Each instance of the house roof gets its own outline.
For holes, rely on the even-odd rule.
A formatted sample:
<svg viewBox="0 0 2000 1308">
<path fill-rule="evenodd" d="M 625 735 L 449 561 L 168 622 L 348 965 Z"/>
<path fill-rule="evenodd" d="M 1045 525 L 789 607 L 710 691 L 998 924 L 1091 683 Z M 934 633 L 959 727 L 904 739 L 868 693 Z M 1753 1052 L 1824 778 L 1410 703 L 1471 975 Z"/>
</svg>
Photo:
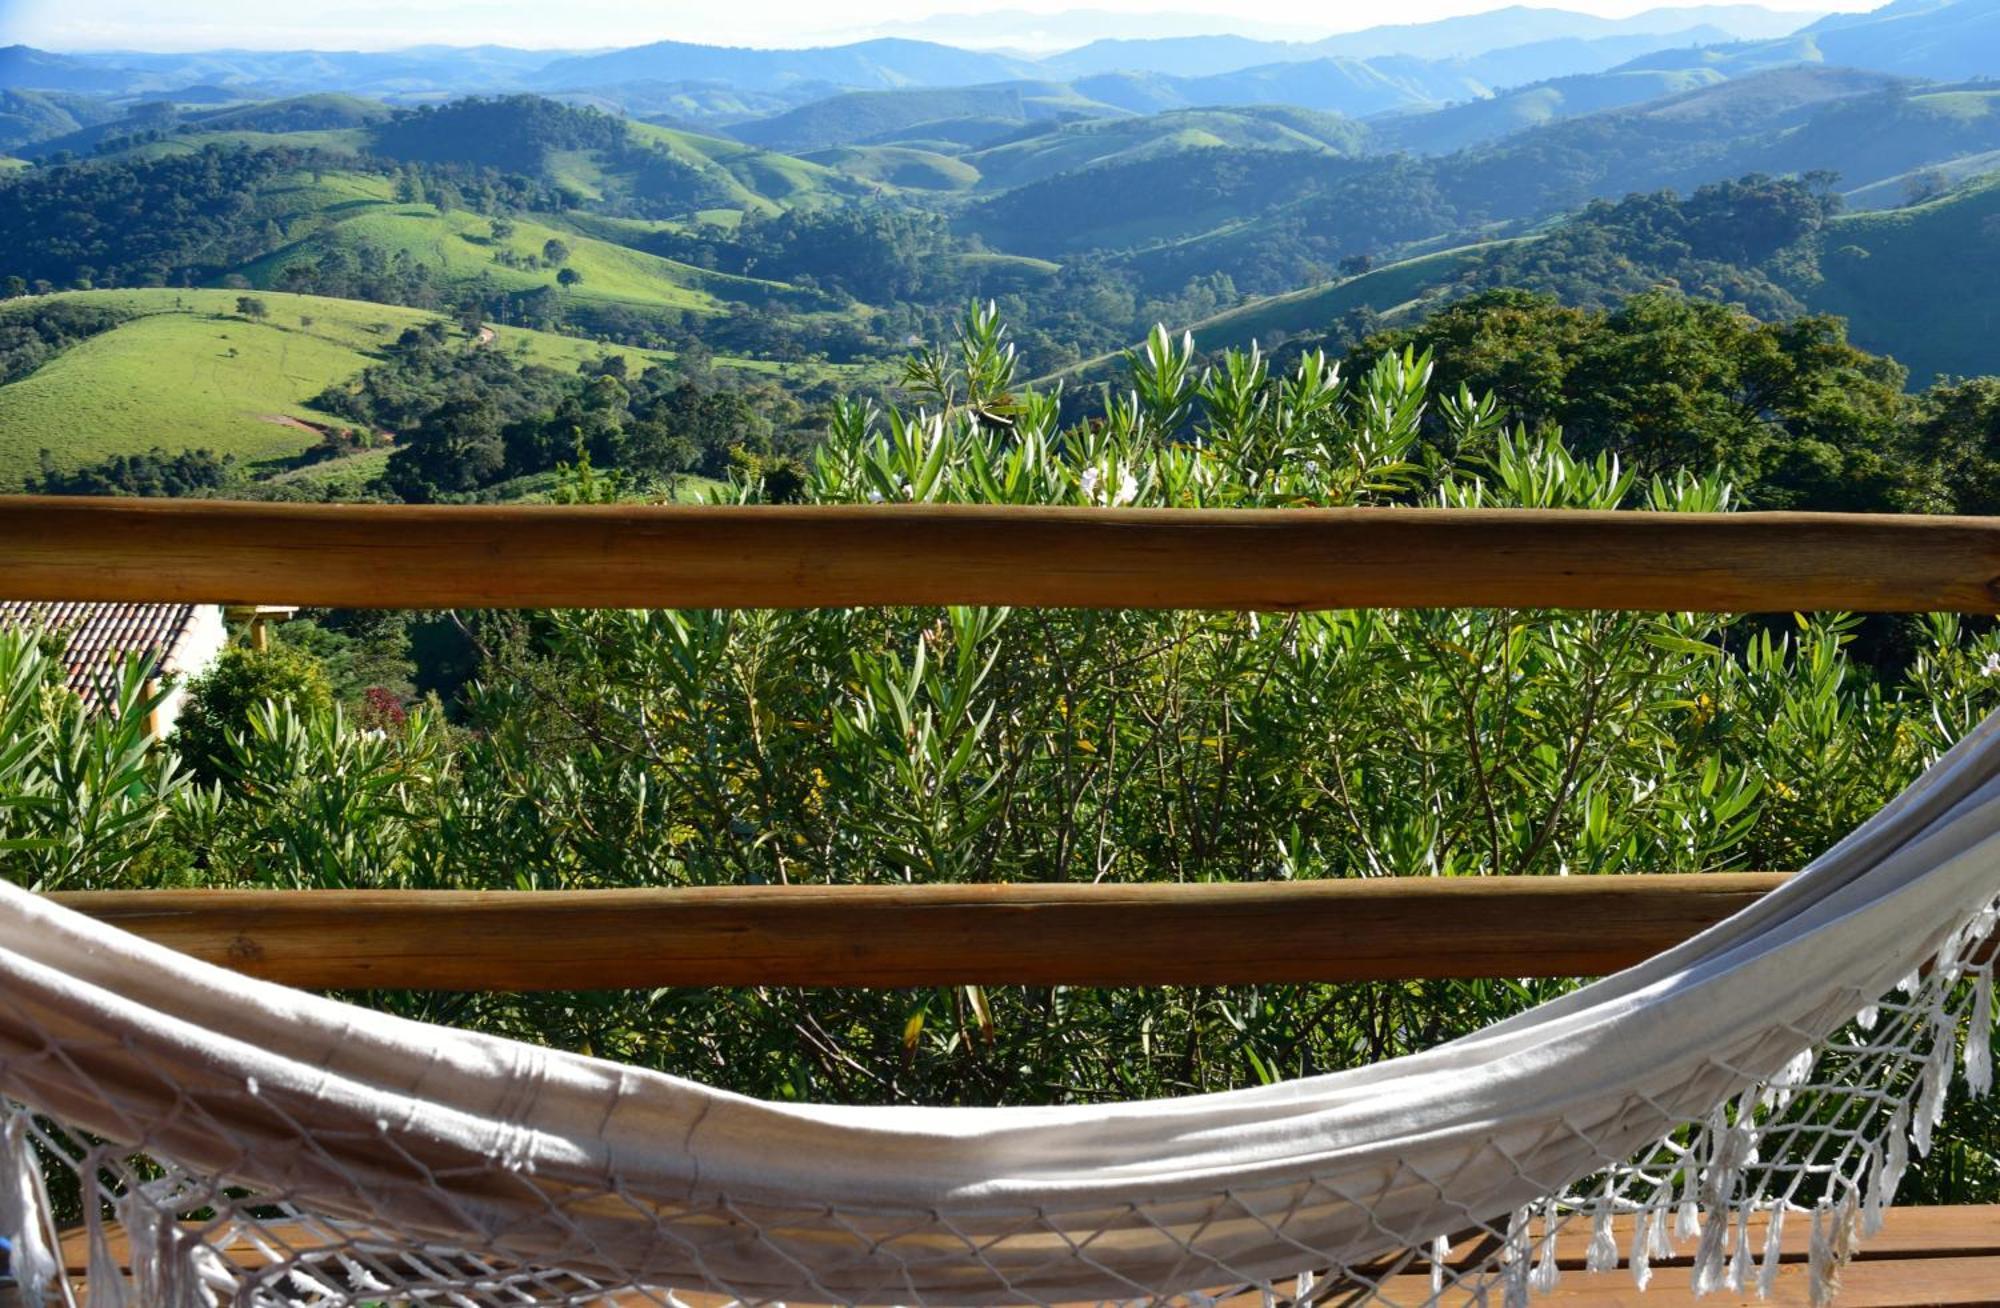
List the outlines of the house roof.
<svg viewBox="0 0 2000 1308">
<path fill-rule="evenodd" d="M 0 626 L 27 627 L 69 633 L 62 657 L 68 684 L 92 708 L 111 701 L 116 694 L 120 667 L 129 657 L 150 657 L 161 672 L 185 672 L 181 656 L 196 628 L 200 606 L 193 604 L 0 601 Z"/>
</svg>

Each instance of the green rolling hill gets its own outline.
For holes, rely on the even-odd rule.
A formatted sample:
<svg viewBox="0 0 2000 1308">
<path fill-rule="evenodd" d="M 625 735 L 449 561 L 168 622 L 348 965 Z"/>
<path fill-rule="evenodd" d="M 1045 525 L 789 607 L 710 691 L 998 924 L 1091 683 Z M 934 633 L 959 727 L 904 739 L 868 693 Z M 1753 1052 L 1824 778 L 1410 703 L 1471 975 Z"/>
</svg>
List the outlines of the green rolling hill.
<svg viewBox="0 0 2000 1308">
<path fill-rule="evenodd" d="M 44 133 L 34 139 L 27 153 L 42 156 L 64 149 L 78 155 L 199 148 L 203 142 L 272 144 L 277 137 L 291 144 L 352 151 L 370 144 L 370 130 L 390 120 L 394 111 L 382 103 L 352 95 L 329 93 L 213 107 L 182 106 L 166 101 L 137 106 L 122 115 L 103 108 L 85 118 L 75 129 L 59 135 Z"/>
<path fill-rule="evenodd" d="M 1243 151 L 1298 151 L 1332 158 L 1358 154 L 1365 139 L 1365 128 L 1340 116 L 1282 107 L 1247 108 L 1179 110 L 1142 117 L 1064 122 L 962 156 L 980 172 L 982 190 L 1001 191 L 1045 181 L 1062 174 L 1149 161 L 1185 152 L 1224 149 Z"/>
<path fill-rule="evenodd" d="M 433 315 L 410 309 L 306 296 L 266 295 L 271 317 L 260 323 L 233 316 L 236 291 L 77 292 L 62 298 L 116 306 L 135 315 L 117 328 L 80 342 L 21 380 L 0 387 L 0 488 L 17 488 L 37 467 L 39 451 L 47 447 L 65 468 L 153 448 L 209 448 L 250 461 L 281 460 L 305 450 L 318 438 L 308 424 L 329 420 L 308 407 L 310 398 L 368 365 L 372 352 Z"/>
<path fill-rule="evenodd" d="M 700 173 L 726 192 L 727 198 L 712 207 L 753 208 L 768 214 L 792 207 L 831 203 L 866 193 L 867 186 L 828 167 L 733 140 L 650 124 L 634 123 L 629 126 L 635 140 Z"/>
<path fill-rule="evenodd" d="M 1390 263 L 1361 275 L 1262 299 L 1188 325 L 1203 349 L 1243 348 L 1258 340 L 1267 344 L 1280 336 L 1317 335 L 1352 311 L 1366 309 L 1392 321 L 1420 309 L 1490 251 L 1512 245 L 1514 241 L 1496 241 L 1448 249 Z"/>
<path fill-rule="evenodd" d="M 1968 376 L 2000 373 L 2000 261 L 1980 254 L 2000 244 L 2000 173 L 1991 173 L 1929 202 L 1904 208 L 1839 214 L 1783 262 L 1793 273 L 1780 281 L 1807 310 L 1846 318 L 1851 340 L 1868 351 L 1891 355 L 1910 369 L 1910 386 L 1920 388 L 1942 375 Z M 1369 309 L 1391 323 L 1417 315 L 1472 283 L 1488 260 L 1532 247 L 1536 257 L 1520 265 L 1536 270 L 1531 289 L 1583 280 L 1601 286 L 1602 270 L 1567 267 L 1559 249 L 1599 252 L 1589 240 L 1571 246 L 1532 236 L 1450 248 L 1391 263 L 1359 276 L 1262 299 L 1187 325 L 1205 350 L 1245 346 L 1253 340 L 1322 335 L 1354 309 Z M 1633 269 L 1635 284 L 1672 282 L 1664 271 L 1650 273 L 1643 266 Z M 1102 356 L 1068 371 L 1086 375 L 1115 356 Z"/>
<path fill-rule="evenodd" d="M 115 111 L 104 101 L 88 96 L 0 87 L 0 151 L 7 151 L 37 143 L 44 140 L 73 134 L 99 122 L 116 116 Z"/>
<path fill-rule="evenodd" d="M 1172 332 L 1192 331 L 1198 347 L 1206 351 L 1247 348 L 1253 344 L 1269 346 L 1282 339 L 1321 336 L 1346 315 L 1356 310 L 1370 310 L 1392 324 L 1429 306 L 1463 273 L 1476 265 L 1487 252 L 1514 243 L 1498 241 L 1428 253 L 1379 267 L 1359 276 L 1341 279 L 1287 293 L 1254 299 L 1238 307 L 1194 321 L 1169 325 Z M 1114 351 L 1087 359 L 1031 384 L 1044 385 L 1060 380 L 1071 383 L 1104 379 L 1121 363 L 1123 351 Z"/>
<path fill-rule="evenodd" d="M 487 298 L 547 292 L 576 307 L 611 306 L 655 316 L 711 315 L 740 304 L 808 314 L 827 311 L 827 297 L 778 282 L 679 263 L 645 248 L 652 238 L 706 218 L 733 223 L 746 210 L 770 215 L 829 194 L 834 186 L 859 195 L 871 184 L 805 161 L 770 154 L 739 143 L 644 126 L 634 129 L 641 159 L 581 149 L 542 152 L 543 174 L 583 196 L 642 183 L 646 157 L 671 155 L 705 180 L 698 196 L 721 207 L 689 210 L 678 220 L 619 218 L 585 209 L 515 214 L 502 224 L 470 209 L 410 196 L 408 179 L 377 162 L 345 163 L 351 136 L 370 132 L 364 127 L 315 129 L 299 132 L 192 133 L 136 142 L 111 157 L 169 166 L 208 146 L 324 151 L 311 163 L 267 153 L 251 157 L 279 161 L 248 173 L 230 201 L 243 207 L 256 239 L 236 244 L 205 281 L 240 275 L 257 289 L 318 290 L 323 284 L 299 275 L 335 260 L 353 267 L 395 260 L 422 271 L 431 286 L 448 296 L 475 290 Z M 250 121 L 282 125 L 298 117 L 296 105 L 265 106 L 271 114 L 234 111 Z M 551 241 L 568 250 L 558 262 L 542 255 Z M 107 228 L 123 220 L 114 207 L 97 217 Z M 939 158 L 947 172 L 960 166 Z M 54 239 L 71 239 L 52 226 Z"/>
<path fill-rule="evenodd" d="M 20 147 L 25 157 L 45 157 L 58 151 L 101 156 L 184 154 L 207 146 L 312 149 L 329 153 L 490 168 L 526 175 L 568 187 L 586 200 L 631 203 L 663 215 L 691 216 L 703 209 L 754 210 L 772 215 L 794 206 L 835 202 L 869 193 L 869 181 L 735 140 L 634 121 L 530 97 L 462 101 L 410 115 L 351 95 L 318 95 L 198 111 L 162 106 L 159 112 L 113 120 Z"/>
<path fill-rule="evenodd" d="M 1839 173 L 1846 190 L 1967 155 L 1980 155 L 2000 149 L 2000 86 L 1983 81 L 1959 84 L 1894 89 L 1824 105 L 1793 130 L 1742 157 L 1743 170 L 1782 173 L 1822 169 Z"/>
<path fill-rule="evenodd" d="M 970 117 L 994 118 L 1015 127 L 1028 121 L 1029 116 L 1020 87 L 1004 85 L 990 87 L 854 92 L 818 100 L 789 111 L 738 125 L 730 134 L 746 142 L 777 151 L 808 152 L 900 135 L 921 124 Z"/>
<path fill-rule="evenodd" d="M 340 207 L 316 232 L 242 268 L 255 287 L 283 287 L 288 266 L 321 260 L 336 250 L 354 253 L 366 247 L 392 257 L 402 253 L 430 272 L 434 284 L 462 289 L 483 282 L 510 294 L 548 288 L 581 303 L 698 313 L 720 312 L 726 300 L 810 308 L 814 297 L 782 285 L 700 269 L 585 234 L 566 223 L 512 219 L 512 232 L 503 239 L 494 237 L 492 219 L 461 211 L 439 213 L 433 206 L 378 202 Z M 540 256 L 549 241 L 558 241 L 571 252 L 559 265 L 547 264 Z M 563 288 L 558 279 L 565 269 L 582 279 Z"/>
<path fill-rule="evenodd" d="M 1930 203 L 1893 211 L 1850 214 L 1835 219 L 1826 233 L 1818 267 L 1822 280 L 1804 295 L 1811 308 L 1848 317 L 1852 339 L 1865 348 L 1891 354 L 1911 369 L 1911 383 L 1920 387 L 1939 374 L 1976 375 L 2000 372 L 2000 257 L 2000 173 L 1974 181 Z"/>
<path fill-rule="evenodd" d="M 981 182 L 981 173 L 974 165 L 949 154 L 905 146 L 840 146 L 810 153 L 804 158 L 846 174 L 905 190 L 951 193 L 970 190 Z"/>
<path fill-rule="evenodd" d="M 1377 149 L 1406 149 L 1425 154 L 1446 154 L 1561 120 L 1695 90 L 1725 80 L 1722 74 L 1708 68 L 1688 69 L 1633 69 L 1561 78 L 1517 88 L 1438 109 L 1372 119 L 1370 145 Z"/>
<path fill-rule="evenodd" d="M 24 378 L 0 387 L 0 492 L 17 489 L 38 467 L 39 451 L 47 447 L 65 468 L 158 447 L 171 450 L 207 448 L 267 467 L 273 477 L 290 477 L 281 466 L 319 439 L 314 424 L 335 422 L 308 403 L 327 388 L 357 375 L 406 329 L 436 320 L 437 315 L 411 308 L 277 292 L 256 292 L 269 316 L 255 321 L 235 313 L 238 290 L 140 289 L 67 293 L 50 298 L 113 307 L 132 316 L 115 328 L 81 341 Z M 500 325 L 486 347 L 467 339 L 465 348 L 498 348 L 566 372 L 608 354 L 623 357 L 634 371 L 673 359 L 671 354 Z M 775 372 L 777 364 L 719 357 L 717 365 L 757 373 Z M 861 370 L 817 365 L 826 376 L 856 377 Z"/>
</svg>

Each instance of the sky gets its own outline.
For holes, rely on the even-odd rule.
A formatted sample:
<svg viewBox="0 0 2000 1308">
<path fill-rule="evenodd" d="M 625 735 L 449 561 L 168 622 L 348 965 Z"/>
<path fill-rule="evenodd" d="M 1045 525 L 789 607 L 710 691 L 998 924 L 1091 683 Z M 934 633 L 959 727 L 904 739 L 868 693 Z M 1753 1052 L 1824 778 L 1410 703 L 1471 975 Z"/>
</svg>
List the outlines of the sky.
<svg viewBox="0 0 2000 1308">
<path fill-rule="evenodd" d="M 990 6 L 932 0 L 883 0 L 856 6 L 828 5 L 822 0 L 493 0 L 66 0 L 0 0 L 0 45 L 22 43 L 53 50 L 121 49 L 186 50 L 232 47 L 270 49 L 391 49 L 421 44 L 497 44 L 536 48 L 592 49 L 635 45 L 662 39 L 793 47 L 863 34 L 872 26 L 982 9 L 1045 12 L 1084 7 L 1132 12 L 1132 35 L 1142 35 L 1146 12 L 1230 10 L 1232 4 L 1149 0 L 995 0 Z M 1499 0 L 1402 0 L 1390 9 L 1374 0 L 1260 0 L 1251 8 L 1263 36 L 1276 24 L 1298 35 L 1327 34 L 1393 21 L 1416 22 L 1500 7 Z M 1526 0 L 1538 4 L 1617 17 L 1639 12 L 1663 0 Z M 1881 0 L 1760 0 L 1769 9 L 1873 8 Z M 1225 17 L 1217 19 L 1217 31 L 1244 26 Z"/>
</svg>

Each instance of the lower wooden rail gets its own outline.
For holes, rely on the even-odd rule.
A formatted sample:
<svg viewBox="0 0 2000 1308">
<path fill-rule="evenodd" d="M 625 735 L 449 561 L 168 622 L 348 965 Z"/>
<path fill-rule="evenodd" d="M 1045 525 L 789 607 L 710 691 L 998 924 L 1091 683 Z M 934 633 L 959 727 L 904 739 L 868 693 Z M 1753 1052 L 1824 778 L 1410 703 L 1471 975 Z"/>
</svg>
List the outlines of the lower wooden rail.
<svg viewBox="0 0 2000 1308">
<path fill-rule="evenodd" d="M 1263 883 L 720 887 L 556 892 L 318 891 L 193 890 L 66 893 L 55 899 L 178 950 L 261 977 L 303 987 L 526 991 L 638 987 L 751 985 L 905 987 L 962 983 L 1102 986 L 1602 975 L 1642 961 L 1749 905 L 1785 880 L 1782 873 L 1713 873 L 1471 878 L 1396 878 Z"/>
</svg>

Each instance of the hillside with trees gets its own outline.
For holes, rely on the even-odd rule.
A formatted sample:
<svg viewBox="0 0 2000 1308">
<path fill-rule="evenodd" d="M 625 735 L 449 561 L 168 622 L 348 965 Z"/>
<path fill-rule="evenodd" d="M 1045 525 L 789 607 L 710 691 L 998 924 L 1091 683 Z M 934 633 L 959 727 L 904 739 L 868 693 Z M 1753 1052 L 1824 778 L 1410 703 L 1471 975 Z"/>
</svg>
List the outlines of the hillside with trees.
<svg viewBox="0 0 2000 1308">
<path fill-rule="evenodd" d="M 1990 178 L 1953 188 L 1946 178 L 1913 189 L 1908 203 L 1894 209 L 1848 212 L 1830 174 L 1788 180 L 1755 175 L 1701 187 L 1685 197 L 1668 191 L 1597 202 L 1533 236 L 1458 247 L 1380 266 L 1356 261 L 1345 276 L 1315 288 L 1262 299 L 1190 325 L 1217 345 L 1331 336 L 1350 343 L 1377 323 L 1413 321 L 1477 290 L 1511 288 L 1541 292 L 1571 306 L 1604 308 L 1655 286 L 1730 305 L 1769 321 L 1810 312 L 1837 315 L 1857 342 L 1906 366 L 1918 387 L 1940 376 L 1981 374 L 1993 370 L 1990 306 L 2000 287 L 1991 261 L 1962 254 L 1983 249 L 1996 238 L 2000 191 Z"/>
<path fill-rule="evenodd" d="M 1351 73 L 1436 88 L 1502 47 L 1396 55 L 1345 46 L 1171 48 L 1136 42 L 1132 68 L 940 60 L 909 42 L 870 48 L 907 74 L 701 128 L 642 121 L 611 96 L 554 97 L 501 84 L 511 56 L 495 51 L 477 61 L 483 91 L 410 106 L 339 88 L 261 100 L 232 95 L 131 100 L 75 88 L 11 92 L 25 120 L 73 131 L 20 145 L 31 165 L 0 175 L 0 294 L 20 299 L 131 290 L 223 293 L 215 309 L 115 324 L 88 341 L 57 314 L 23 318 L 0 413 L 60 415 L 89 374 L 144 379 L 147 351 L 212 358 L 220 384 L 175 415 L 186 435 L 144 430 L 91 402 L 78 410 L 103 433 L 44 467 L 40 441 L 0 433 L 18 477 L 176 448 L 213 450 L 268 478 L 334 419 L 314 400 L 381 366 L 404 328 L 442 320 L 467 341 L 494 329 L 568 338 L 631 360 L 718 357 L 739 375 L 763 367 L 793 404 L 825 404 L 829 382 L 885 387 L 907 342 L 944 332 L 967 300 L 992 300 L 1016 323 L 1023 375 L 1095 377 L 1156 323 L 1193 328 L 1204 347 L 1321 339 L 1339 350 L 1488 290 L 1532 290 L 1575 309 L 1611 312 L 1658 286 L 1779 324 L 1831 312 L 1857 346 L 1905 365 L 1911 387 L 1996 371 L 1981 261 L 1947 254 L 1991 244 L 1985 164 L 2000 165 L 2000 117 L 1990 88 L 1817 63 L 1675 66 L 1668 52 L 1370 118 L 1273 101 L 1332 60 Z M 323 341 L 323 331 L 233 313 L 229 293 L 381 306 L 382 334 Z M 729 94 L 771 97 L 812 52 L 761 52 Z M 551 75 L 710 56 L 665 46 L 552 64 Z M 20 55 L 17 77 L 53 83 L 88 66 Z M 1580 44 L 1647 39 L 1646 32 L 1593 30 Z M 230 385 L 259 398 L 224 414 L 217 403 Z M 296 317 L 353 322 L 356 313 L 296 309 Z M 538 393 L 534 380 L 512 372 L 496 384 Z M 450 493 L 486 493 L 484 473 Z"/>
</svg>

